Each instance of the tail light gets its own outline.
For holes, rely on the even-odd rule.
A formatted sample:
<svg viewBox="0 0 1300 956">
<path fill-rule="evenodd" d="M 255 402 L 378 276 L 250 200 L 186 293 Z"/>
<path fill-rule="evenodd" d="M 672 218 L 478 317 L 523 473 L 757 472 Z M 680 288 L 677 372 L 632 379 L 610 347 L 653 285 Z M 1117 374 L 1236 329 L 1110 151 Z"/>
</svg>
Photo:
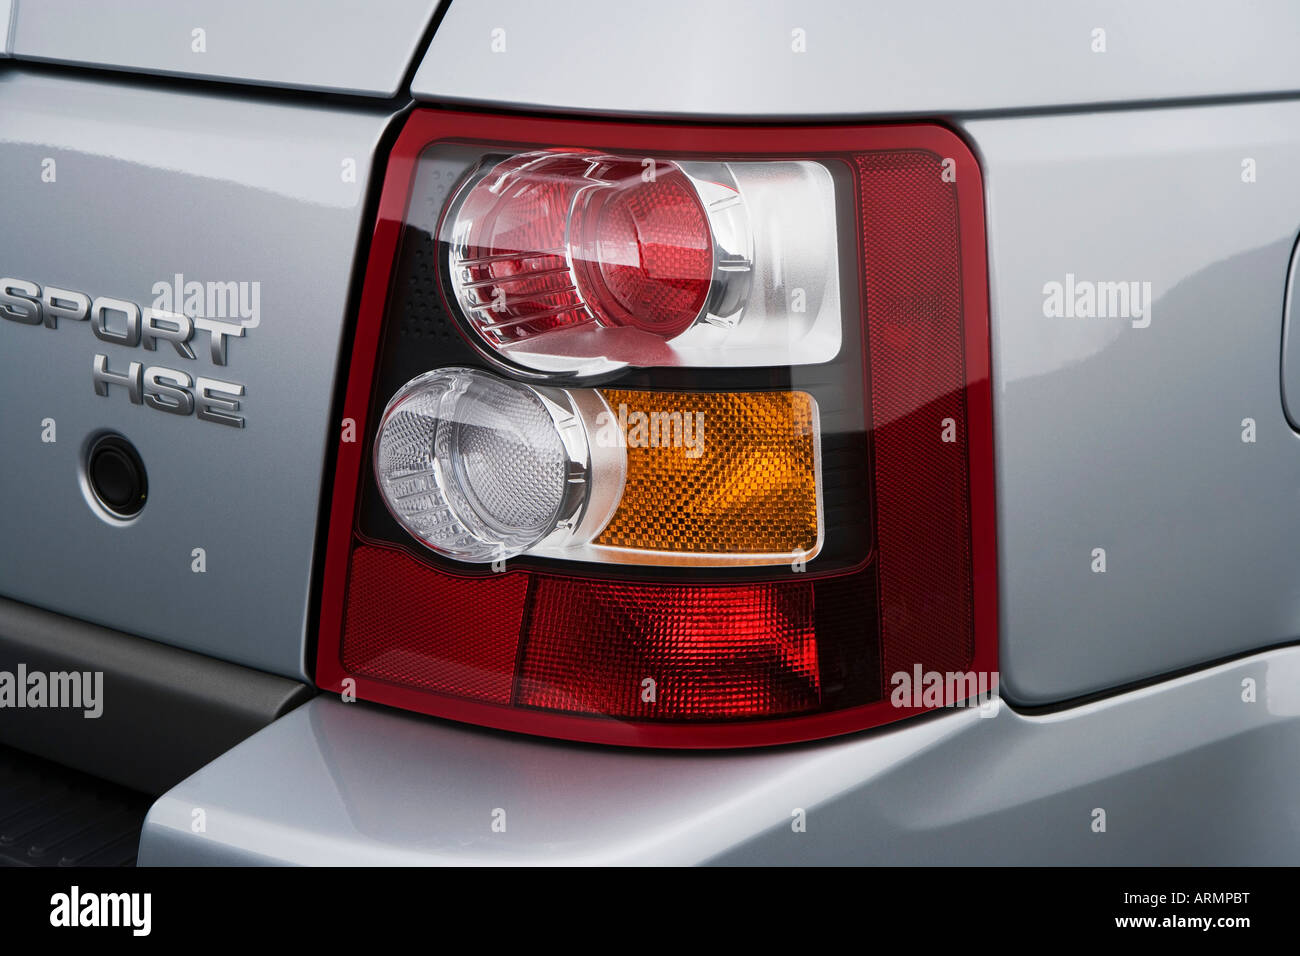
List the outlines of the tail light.
<svg viewBox="0 0 1300 956">
<path fill-rule="evenodd" d="M 451 199 L 442 227 L 450 297 L 472 331 L 501 358 L 531 370 L 591 374 L 638 365 L 703 367 L 809 364 L 833 360 L 840 347 L 839 259 L 833 175 L 827 167 L 816 162 L 670 160 L 555 148 L 479 158 Z"/>
<path fill-rule="evenodd" d="M 317 678 L 323 688 L 472 723 L 578 740 L 652 746 L 741 746 L 809 739 L 875 726 L 925 708 L 890 700 L 896 678 L 993 672 L 996 612 L 987 302 L 981 185 L 976 161 L 956 136 L 937 126 L 721 128 L 540 120 L 415 111 L 394 147 L 369 260 L 344 410 L 359 435 L 340 444 L 325 568 Z"/>
</svg>

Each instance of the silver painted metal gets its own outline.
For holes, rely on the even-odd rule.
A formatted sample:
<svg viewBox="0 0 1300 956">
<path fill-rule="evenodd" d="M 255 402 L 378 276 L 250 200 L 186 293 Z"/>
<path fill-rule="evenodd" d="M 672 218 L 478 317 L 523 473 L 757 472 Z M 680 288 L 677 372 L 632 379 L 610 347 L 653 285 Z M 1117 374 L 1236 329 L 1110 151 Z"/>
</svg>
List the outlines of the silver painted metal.
<svg viewBox="0 0 1300 956">
<path fill-rule="evenodd" d="M 513 108 L 606 114 L 757 118 L 904 116 L 1300 91 L 1300 60 L 1293 49 L 1300 30 L 1300 7 L 1289 0 L 1260 0 L 1247 11 L 1212 0 L 1097 0 L 1063 5 L 1032 0 L 934 0 L 928 3 L 859 3 L 833 0 L 657 0 L 652 12 L 630 23 L 592 0 L 460 2 L 450 6 L 411 83 L 416 98 Z M 1106 52 L 1093 52 L 1103 38 Z"/>
<path fill-rule="evenodd" d="M 318 504 L 347 293 L 363 221 L 362 192 L 387 111 L 280 105 L 30 74 L 9 60 L 0 74 L 0 172 L 8 222 L 77 224 L 0 232 L 0 274 L 29 276 L 43 287 L 42 309 L 0 323 L 0 378 L 6 381 L 0 443 L 20 467 L 0 469 L 0 594 L 218 657 L 301 679 Z M 961 128 L 980 155 L 987 190 L 999 522 L 1002 692 L 1016 704 L 1054 703 L 1300 637 L 1300 442 L 1277 395 L 1283 305 L 1300 216 L 1300 102 L 970 119 Z M 1300 847 L 1291 798 L 1300 721 L 1300 648 L 1265 652 L 1052 714 L 948 712 L 860 735 L 780 750 L 689 755 L 582 747 L 493 733 L 371 706 L 318 699 L 227 753 L 158 801 L 145 824 L 142 863 L 732 862 L 1295 863 Z M 1267 0 L 1242 13 L 1215 2 L 1092 3 L 1066 11 L 1034 0 L 918 5 L 664 0 L 630 31 L 584 2 L 471 4 L 453 5 L 413 83 L 418 98 L 543 110 L 742 119 L 940 115 L 1300 92 L 1300 7 Z M 74 0 L 0 1 L 0 54 L 273 85 L 393 95 L 434 2 L 364 11 L 367 25 L 313 11 L 329 42 L 298 45 L 303 15 L 285 4 L 141 2 L 146 17 L 77 7 L 75 37 L 65 28 Z M 168 364 L 200 363 L 189 395 L 227 428 L 210 429 L 175 413 L 177 372 L 95 337 L 80 288 L 140 307 L 139 339 L 177 341 L 148 319 L 152 284 L 173 274 L 262 282 L 264 320 L 249 327 L 196 318 L 212 345 Z M 149 469 L 150 505 L 131 521 L 106 521 L 85 497 L 84 443 L 107 429 L 129 436 Z M 1153 291 L 1130 316 L 1049 318 L 1045 288 L 1134 282 Z M 1096 839 L 1088 812 L 1103 805 L 1123 839 Z M 208 52 L 194 55 L 186 41 L 204 17 Z M 93 358 L 117 378 L 95 394 Z M 192 807 L 208 809 L 207 833 L 191 832 Z M 810 813 L 807 833 L 790 832 L 795 807 Z M 43 419 L 57 420 L 58 442 L 40 441 Z M 508 811 L 507 833 L 490 829 L 494 807 Z M 195 547 L 206 549 L 206 573 L 191 571 Z M 58 181 L 41 179 L 44 159 L 57 160 Z"/>
<path fill-rule="evenodd" d="M 359 3 L 343 0 L 134 0 L 129 3 L 96 4 L 72 0 L 14 0 L 16 7 L 9 52 L 13 57 L 138 72 L 215 79 L 260 85 L 386 96 L 396 95 L 441 0 L 384 0 L 380 3 Z M 8 1 L 0 3 L 0 16 L 6 12 Z"/>
<path fill-rule="evenodd" d="M 776 750 L 689 754 L 594 748 L 495 733 L 377 707 L 318 697 L 241 744 L 159 798 L 146 819 L 139 855 L 142 865 L 249 864 L 679 864 L 716 863 L 1283 864 L 1300 857 L 1300 830 L 1294 811 L 1294 757 L 1300 736 L 1300 648 L 1268 652 L 1060 713 L 1027 717 L 1002 704 L 990 718 L 973 709 L 944 713 L 875 732 Z M 1109 834 L 1102 838 L 1090 828 L 1095 806 L 1107 811 Z M 206 833 L 194 833 L 192 808 L 206 810 Z M 806 833 L 792 832 L 792 811 L 807 812 Z M 1242 681 L 1254 681 L 1258 698 L 1243 704 Z M 506 832 L 491 828 L 495 809 L 505 810 Z"/>
<path fill-rule="evenodd" d="M 100 341 L 85 320 L 58 322 L 55 329 L 0 319 L 0 378 L 6 383 L 0 433 L 7 466 L 0 470 L 0 595 L 280 675 L 305 679 L 305 633 L 326 447 L 340 426 L 329 419 L 343 326 L 359 237 L 372 225 L 364 215 L 364 192 L 378 140 L 391 118 L 390 108 L 271 104 L 228 95 L 201 95 L 26 72 L 11 62 L 0 74 L 0 170 L 7 221 L 69 225 L 0 231 L 0 274 L 150 305 L 156 283 L 170 284 L 178 273 L 197 281 L 260 282 L 258 319 L 195 320 L 226 331 L 212 337 L 223 364 L 200 341 L 196 359 Z M 88 505 L 80 489 L 81 449 L 87 435 L 117 431 L 136 446 L 150 476 L 150 503 L 130 525 L 108 523 Z M 186 373 L 193 381 L 194 416 L 170 414 L 145 405 L 146 369 Z M 122 375 L 139 364 L 139 396 L 117 383 L 97 396 L 91 368 L 95 355 L 104 355 L 105 370 Z M 42 443 L 43 419 L 57 424 L 57 442 Z M 204 548 L 205 572 L 193 572 L 196 548 Z"/>
<path fill-rule="evenodd" d="M 1063 700 L 1295 639 L 1300 635 L 1300 437 L 1288 426 L 1278 395 L 1279 347 L 1288 264 L 1300 225 L 1300 180 L 1289 173 L 1300 163 L 1300 102 L 1273 103 L 972 121 L 962 127 L 980 154 L 987 196 L 992 328 L 1002 693 L 1016 703 L 1045 703 Z M 1048 283 L 1106 282 L 1150 283 L 1144 316 L 1049 318 Z M 1096 573 L 1097 549 L 1105 549 L 1105 573 Z"/>
</svg>

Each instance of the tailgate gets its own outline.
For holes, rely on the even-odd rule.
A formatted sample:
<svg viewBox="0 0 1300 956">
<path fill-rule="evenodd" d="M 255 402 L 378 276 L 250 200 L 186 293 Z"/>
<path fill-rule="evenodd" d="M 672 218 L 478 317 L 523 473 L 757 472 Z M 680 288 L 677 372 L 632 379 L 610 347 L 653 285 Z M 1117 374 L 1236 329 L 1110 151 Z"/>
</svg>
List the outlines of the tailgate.
<svg viewBox="0 0 1300 956">
<path fill-rule="evenodd" d="M 304 641 L 322 476 L 336 423 L 332 422 L 333 388 L 356 257 L 365 246 L 366 194 L 373 158 L 394 106 L 347 107 L 224 92 L 167 91 L 109 78 L 84 79 L 27 71 L 12 63 L 0 73 L 0 171 L 8 226 L 0 235 L 0 402 L 4 468 L 0 472 L 0 596 L 286 676 L 304 678 Z M 111 432 L 132 445 L 147 476 L 147 501 L 137 516 L 124 521 L 105 514 L 87 488 L 87 453 L 95 438 Z M 154 318 L 165 313 L 183 314 L 184 322 Z"/>
</svg>

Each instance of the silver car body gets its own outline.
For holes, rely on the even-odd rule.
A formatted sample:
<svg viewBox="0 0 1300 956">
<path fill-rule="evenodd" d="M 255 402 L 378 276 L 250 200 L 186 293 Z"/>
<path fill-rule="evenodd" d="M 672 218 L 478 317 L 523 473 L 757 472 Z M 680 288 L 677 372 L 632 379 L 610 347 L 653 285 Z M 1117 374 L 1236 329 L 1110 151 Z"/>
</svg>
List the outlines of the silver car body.
<svg viewBox="0 0 1300 956">
<path fill-rule="evenodd" d="M 1300 10 L 1288 3 L 990 4 L 659 2 L 648 16 L 614 17 L 589 0 L 551 3 L 391 0 L 358 19 L 351 4 L 140 2 L 110 12 L 61 0 L 0 4 L 0 168 L 7 227 L 0 235 L 0 274 L 147 305 L 171 278 L 260 281 L 260 320 L 229 344 L 229 365 L 141 350 L 140 361 L 178 362 L 246 386 L 243 429 L 162 413 L 91 392 L 92 334 L 83 322 L 50 328 L 1 322 L 0 596 L 286 677 L 309 681 L 312 614 L 337 395 L 386 145 L 410 102 L 560 114 L 648 116 L 744 123 L 932 118 L 956 129 L 977 153 L 984 178 L 991 308 L 1002 698 L 994 713 L 944 712 L 821 743 L 735 753 L 688 754 L 589 747 L 499 733 L 321 696 L 277 720 L 159 798 L 145 823 L 141 863 L 702 863 L 887 862 L 1274 863 L 1300 859 L 1294 784 L 1300 745 L 1300 475 L 1300 439 L 1283 409 L 1280 369 L 1288 279 L 1300 224 Z M 151 467 L 151 506 L 129 527 L 110 525 L 84 504 L 75 476 L 83 436 L 129 422 Z M 1046 314 L 1051 282 L 1141 283 L 1151 293 L 1140 315 L 1072 319 Z M 59 442 L 41 443 L 44 418 L 58 421 Z"/>
</svg>

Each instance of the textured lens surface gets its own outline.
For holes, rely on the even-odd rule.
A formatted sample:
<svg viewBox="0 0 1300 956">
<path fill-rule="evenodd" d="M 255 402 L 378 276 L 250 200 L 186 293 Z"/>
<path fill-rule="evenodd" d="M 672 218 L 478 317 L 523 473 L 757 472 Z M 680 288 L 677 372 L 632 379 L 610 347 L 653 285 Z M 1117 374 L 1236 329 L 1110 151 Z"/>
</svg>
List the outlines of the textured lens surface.
<svg viewBox="0 0 1300 956">
<path fill-rule="evenodd" d="M 533 392 L 493 381 L 479 396 L 480 400 L 464 409 L 464 418 L 447 429 L 452 459 L 458 467 L 460 483 L 475 512 L 485 524 L 503 534 L 516 533 L 537 537 L 549 530 L 561 502 L 565 472 L 565 451 L 546 410 Z"/>
<path fill-rule="evenodd" d="M 499 163 L 469 187 L 455 217 L 449 266 L 453 288 L 473 327 L 494 347 L 502 347 L 547 333 L 594 325 L 631 327 L 668 338 L 691 326 L 703 309 L 713 278 L 712 234 L 705 210 L 689 179 L 673 163 L 655 163 L 652 178 L 642 160 L 578 151 L 522 153 Z"/>
<path fill-rule="evenodd" d="M 803 392 L 756 392 L 700 393 L 608 389 L 602 392 L 624 431 L 628 452 L 627 477 L 620 508 L 595 542 L 602 546 L 693 554 L 810 554 L 819 546 L 819 514 L 817 488 L 817 408 L 811 396 Z"/>
<path fill-rule="evenodd" d="M 816 581 L 800 579 L 721 586 L 595 581 L 518 571 L 467 577 L 442 574 L 396 549 L 362 546 L 351 557 L 351 581 L 341 659 L 351 672 L 402 685 L 473 700 L 573 713 L 662 722 L 718 721 L 782 716 L 863 703 L 878 696 L 881 684 L 863 621 L 872 619 L 874 588 L 869 577 Z"/>
<path fill-rule="evenodd" d="M 859 158 L 863 214 L 862 225 L 873 393 L 875 473 L 881 589 L 888 602 L 908 610 L 883 617 L 885 664 L 890 674 L 922 661 L 927 670 L 963 670 L 975 649 L 970 512 L 968 418 L 963 350 L 963 291 L 957 266 L 962 243 L 957 228 L 957 186 L 938 174 L 943 160 L 930 152 L 873 153 Z M 935 421 L 959 422 L 950 441 L 931 440 Z"/>
<path fill-rule="evenodd" d="M 376 449 L 376 472 L 386 505 L 407 531 L 438 552 L 467 561 L 489 561 L 523 551 L 552 530 L 564 495 L 567 461 L 565 450 L 541 398 L 528 387 L 468 369 L 446 369 L 424 375 L 408 384 L 391 403 L 382 423 Z"/>
<path fill-rule="evenodd" d="M 583 154 L 524 153 L 502 162 L 470 189 L 456 219 L 457 247 L 451 262 L 454 284 L 475 328 L 490 343 L 498 346 L 554 330 L 592 324 L 595 320 L 575 289 L 565 254 L 565 237 L 571 205 L 591 161 Z"/>
<path fill-rule="evenodd" d="M 618 187 L 596 193 L 590 206 L 581 213 L 578 230 L 584 237 L 582 257 L 574 256 L 580 291 L 606 325 L 631 326 L 668 337 L 678 335 L 694 322 L 703 308 L 711 286 L 714 266 L 710 227 L 702 203 L 685 175 L 668 166 L 652 181 L 642 181 L 638 165 L 635 177 L 628 170 Z"/>
<path fill-rule="evenodd" d="M 533 597 L 528 634 L 525 641 L 517 699 L 519 704 L 556 710 L 655 719 L 718 719 L 800 713 L 821 704 L 812 584 L 804 582 L 768 583 L 728 587 L 633 586 L 591 581 L 540 579 Z M 645 693 L 647 676 L 655 682 L 653 700 Z"/>
<path fill-rule="evenodd" d="M 488 574 L 474 580 L 433 572 L 399 550 L 365 547 L 357 549 L 351 564 L 351 584 L 346 612 L 347 636 L 340 653 L 343 664 L 355 673 L 421 689 L 499 703 L 510 703 L 520 628 L 528 580 L 517 574 Z"/>
</svg>

